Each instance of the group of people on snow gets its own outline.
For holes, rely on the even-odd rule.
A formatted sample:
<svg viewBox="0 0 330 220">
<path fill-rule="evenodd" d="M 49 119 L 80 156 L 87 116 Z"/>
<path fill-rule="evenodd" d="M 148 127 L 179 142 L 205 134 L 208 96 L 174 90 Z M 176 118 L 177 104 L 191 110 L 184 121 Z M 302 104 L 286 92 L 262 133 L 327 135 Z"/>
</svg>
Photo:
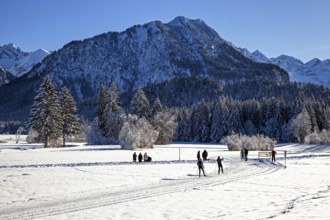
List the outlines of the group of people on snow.
<svg viewBox="0 0 330 220">
<path fill-rule="evenodd" d="M 208 153 L 205 149 L 202 154 L 203 161 L 206 161 L 208 156 Z M 197 154 L 197 160 L 201 159 L 200 155 L 200 151 L 198 151 Z"/>
<path fill-rule="evenodd" d="M 203 160 L 202 162 L 200 155 L 200 151 L 197 152 L 197 163 L 199 175 L 200 178 L 201 172 L 203 172 L 203 175 L 206 176 L 205 172 L 205 168 L 203 162 L 207 160 L 208 153 L 205 149 L 202 154 Z M 222 162 L 224 158 L 220 158 L 220 156 L 218 156 L 217 160 L 218 170 L 218 174 L 220 174 L 220 170 L 223 174 L 224 173 L 223 170 Z"/>
<path fill-rule="evenodd" d="M 202 161 L 200 154 L 200 151 L 197 152 L 197 163 L 199 174 L 199 178 L 201 174 L 202 171 L 203 173 L 203 175 L 206 176 L 205 172 L 205 168 L 203 162 L 204 161 L 207 161 L 208 153 L 205 149 L 202 153 L 202 155 L 203 161 Z M 145 153 L 142 157 L 142 155 L 141 151 L 138 156 L 135 151 L 133 154 L 133 162 L 137 162 L 137 158 L 139 162 L 142 162 L 142 160 L 145 162 L 151 162 L 152 160 L 152 158 Z M 243 160 L 247 161 L 248 159 L 248 152 L 249 152 L 247 148 L 242 148 L 240 154 L 241 154 L 241 158 L 242 162 Z M 218 170 L 218 174 L 220 174 L 220 172 L 224 173 L 223 168 L 222 162 L 224 158 L 220 158 L 220 156 L 218 156 L 216 162 L 217 160 Z M 273 162 L 275 162 L 275 158 L 276 152 L 277 151 L 273 150 L 271 151 L 272 161 Z"/>
<path fill-rule="evenodd" d="M 137 162 L 137 158 L 139 162 L 142 162 L 142 160 L 145 162 L 151 162 L 152 160 L 152 158 L 151 157 L 146 154 L 148 153 L 145 153 L 142 157 L 142 155 L 141 151 L 137 157 L 137 155 L 135 151 L 133 154 L 133 162 Z"/>
</svg>

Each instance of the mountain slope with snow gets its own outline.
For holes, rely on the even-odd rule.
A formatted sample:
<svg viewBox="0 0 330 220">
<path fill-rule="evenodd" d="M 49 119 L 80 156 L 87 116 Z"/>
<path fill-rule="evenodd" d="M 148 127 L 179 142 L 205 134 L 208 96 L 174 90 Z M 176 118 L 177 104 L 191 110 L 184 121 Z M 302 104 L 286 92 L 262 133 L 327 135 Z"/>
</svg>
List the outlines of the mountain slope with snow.
<svg viewBox="0 0 330 220">
<path fill-rule="evenodd" d="M 17 77 L 18 77 L 26 73 L 32 69 L 37 63 L 41 62 L 44 58 L 50 54 L 47 50 L 39 49 L 33 52 L 24 52 L 18 47 L 16 47 L 13 43 L 2 46 L 0 46 L 0 66 L 1 66 L 8 71 Z"/>
<path fill-rule="evenodd" d="M 268 58 L 258 50 L 252 53 L 250 53 L 247 49 L 243 48 L 237 48 L 241 53 L 248 58 L 261 63 L 271 63 L 277 65 L 285 70 L 289 73 L 290 79 L 292 81 L 307 83 L 313 83 L 318 85 L 322 85 L 330 88 L 330 61 L 329 59 L 322 61 L 316 58 L 315 58 L 308 62 L 304 63 L 300 60 L 291 56 L 281 55 L 275 58 Z"/>
<path fill-rule="evenodd" d="M 0 66 L 0 87 L 5 84 L 9 83 L 11 80 L 15 78 L 15 76 L 14 76 L 9 72 L 5 70 L 5 69 Z"/>
<path fill-rule="evenodd" d="M 43 75 L 51 73 L 55 83 L 60 86 L 66 84 L 70 86 L 71 82 L 81 82 L 75 85 L 74 92 L 78 98 L 83 99 L 87 96 L 96 94 L 101 86 L 116 82 L 121 91 L 125 91 L 135 89 L 139 86 L 166 81 L 176 76 L 199 76 L 208 77 L 221 81 L 264 80 L 287 81 L 288 77 L 286 72 L 274 65 L 258 64 L 244 57 L 201 20 L 193 20 L 182 17 L 178 17 L 166 24 L 159 21 L 155 21 L 142 25 L 134 26 L 120 33 L 114 32 L 105 33 L 82 41 L 74 41 L 66 45 L 46 58 L 41 65 L 28 73 L 28 78 L 37 75 Z"/>
<path fill-rule="evenodd" d="M 0 88 L 0 93 L 4 94 L 0 99 L 0 103 L 6 103 L 4 118 L 23 116 L 22 112 L 16 114 L 17 108 L 11 106 L 18 106 L 27 114 L 44 76 L 50 74 L 53 82 L 57 88 L 64 86 L 68 87 L 79 104 L 89 99 L 93 100 L 98 93 L 101 86 L 108 86 L 114 81 L 122 93 L 131 94 L 139 87 L 165 82 L 178 77 L 197 77 L 210 79 L 219 83 L 251 81 L 263 82 L 268 81 L 283 83 L 289 82 L 289 77 L 287 72 L 275 65 L 271 64 L 256 63 L 241 54 L 229 43 L 221 38 L 218 33 L 199 19 L 194 20 L 183 17 L 177 17 L 173 21 L 166 23 L 155 21 L 142 25 L 137 25 L 120 32 L 108 32 L 85 40 L 73 41 L 48 56 L 39 64 L 33 67 L 31 71 Z M 200 94 L 200 99 L 202 99 L 205 94 Z M 173 99 L 176 94 L 172 94 Z"/>
</svg>

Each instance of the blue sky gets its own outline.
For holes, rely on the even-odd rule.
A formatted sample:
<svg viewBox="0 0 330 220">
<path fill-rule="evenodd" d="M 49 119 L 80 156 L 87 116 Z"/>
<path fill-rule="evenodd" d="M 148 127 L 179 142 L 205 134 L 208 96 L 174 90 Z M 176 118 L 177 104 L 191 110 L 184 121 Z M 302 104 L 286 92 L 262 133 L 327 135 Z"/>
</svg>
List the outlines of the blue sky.
<svg viewBox="0 0 330 220">
<path fill-rule="evenodd" d="M 50 50 L 57 50 L 70 41 L 88 38 L 108 31 L 122 31 L 136 24 L 143 24 L 150 21 L 159 20 L 166 23 L 178 16 L 183 16 L 193 19 L 201 19 L 218 32 L 221 37 L 240 47 L 244 47 L 250 50 L 251 52 L 258 49 L 269 57 L 275 57 L 284 54 L 297 57 L 305 62 L 315 57 L 322 59 L 330 59 L 330 0 L 199 0 L 70 0 L 0 0 L 0 45 L 13 42 L 24 51 L 33 51 L 39 48 Z"/>
</svg>

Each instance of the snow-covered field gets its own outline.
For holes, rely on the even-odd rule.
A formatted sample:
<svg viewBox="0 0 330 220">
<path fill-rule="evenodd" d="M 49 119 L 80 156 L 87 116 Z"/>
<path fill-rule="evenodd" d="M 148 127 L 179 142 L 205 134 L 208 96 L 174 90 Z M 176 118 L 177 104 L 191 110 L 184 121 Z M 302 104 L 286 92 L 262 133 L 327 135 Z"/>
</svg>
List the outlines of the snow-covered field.
<svg viewBox="0 0 330 220">
<path fill-rule="evenodd" d="M 324 146 L 289 144 L 277 146 L 278 162 L 273 164 L 267 160 L 258 161 L 256 152 L 250 152 L 248 162 L 242 162 L 239 157 L 239 152 L 228 152 L 226 146 L 220 145 L 185 144 L 173 144 L 136 152 L 147 152 L 154 161 L 150 163 L 132 163 L 132 151 L 120 150 L 120 146 L 85 146 L 81 144 L 69 143 L 70 147 L 43 149 L 38 144 L 30 145 L 21 140 L 19 144 L 15 144 L 15 139 L 6 138 L 6 143 L 0 143 L 0 219 L 80 219 L 220 219 L 330 219 L 330 146 Z M 197 150 L 208 150 L 210 160 L 204 163 L 207 176 L 199 178 L 197 174 L 196 156 Z M 219 156 L 224 157 L 224 174 L 217 175 L 215 159 Z M 285 167 L 283 157 L 284 149 L 288 152 Z"/>
</svg>

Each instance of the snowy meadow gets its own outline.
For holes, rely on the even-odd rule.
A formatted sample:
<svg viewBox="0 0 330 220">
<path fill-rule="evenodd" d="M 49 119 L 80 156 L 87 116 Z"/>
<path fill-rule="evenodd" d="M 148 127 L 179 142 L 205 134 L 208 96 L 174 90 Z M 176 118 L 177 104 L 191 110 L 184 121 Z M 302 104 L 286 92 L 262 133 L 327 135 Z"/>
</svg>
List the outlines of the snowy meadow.
<svg viewBox="0 0 330 220">
<path fill-rule="evenodd" d="M 152 162 L 132 163 L 133 151 L 120 149 L 119 145 L 85 146 L 79 143 L 69 143 L 67 148 L 43 148 L 38 144 L 33 145 L 25 143 L 24 138 L 16 145 L 14 137 L 1 136 L 0 151 L 0 196 L 0 219 L 130 219 L 311 219 L 330 219 L 330 193 L 330 145 L 311 145 L 285 144 L 276 146 L 277 162 L 273 163 L 266 159 L 258 160 L 258 155 L 256 151 L 249 152 L 249 161 L 241 161 L 239 151 L 228 151 L 226 145 L 182 144 L 156 145 L 154 149 L 137 150 L 137 153 L 148 153 L 152 158 Z M 197 151 L 205 149 L 209 152 L 209 160 L 204 163 L 207 176 L 198 177 L 196 158 Z M 218 175 L 216 161 L 217 156 L 223 157 L 224 174 Z M 287 150 L 287 158 L 284 162 L 283 150 Z"/>
</svg>

